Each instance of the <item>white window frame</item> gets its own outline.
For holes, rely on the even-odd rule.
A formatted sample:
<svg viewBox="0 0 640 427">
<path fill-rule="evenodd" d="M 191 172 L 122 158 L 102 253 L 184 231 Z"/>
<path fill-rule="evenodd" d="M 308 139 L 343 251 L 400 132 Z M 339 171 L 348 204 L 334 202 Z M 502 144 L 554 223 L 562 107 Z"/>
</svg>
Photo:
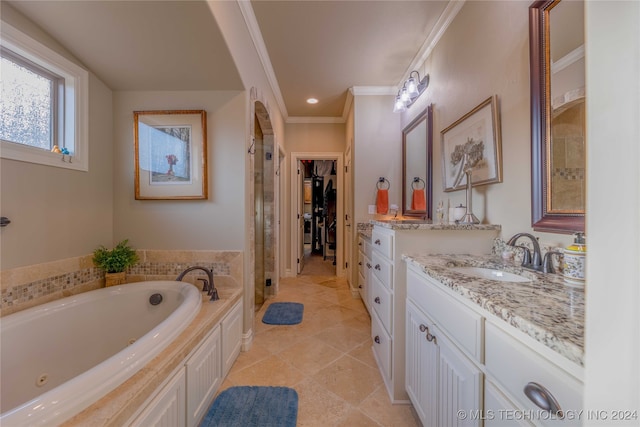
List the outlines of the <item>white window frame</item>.
<svg viewBox="0 0 640 427">
<path fill-rule="evenodd" d="M 0 140 L 0 156 L 3 158 L 75 170 L 88 171 L 89 148 L 88 137 L 88 85 L 89 73 L 84 69 L 3 21 L 1 31 L 0 44 L 7 49 L 48 70 L 64 78 L 64 103 L 59 102 L 57 108 L 61 108 L 58 112 L 63 119 L 61 123 L 62 129 L 59 133 L 59 145 L 68 148 L 72 154 L 71 158 L 27 145 Z"/>
</svg>

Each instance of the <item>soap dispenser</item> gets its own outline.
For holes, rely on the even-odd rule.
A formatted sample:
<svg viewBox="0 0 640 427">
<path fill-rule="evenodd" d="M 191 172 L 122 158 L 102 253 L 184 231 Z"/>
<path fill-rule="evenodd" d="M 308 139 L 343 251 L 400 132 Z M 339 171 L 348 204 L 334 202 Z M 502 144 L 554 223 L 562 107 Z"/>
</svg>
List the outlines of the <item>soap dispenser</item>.
<svg viewBox="0 0 640 427">
<path fill-rule="evenodd" d="M 584 286 L 585 282 L 586 250 L 586 242 L 584 233 L 575 233 L 575 238 L 573 244 L 564 249 L 563 275 L 565 283 L 571 286 Z"/>
</svg>

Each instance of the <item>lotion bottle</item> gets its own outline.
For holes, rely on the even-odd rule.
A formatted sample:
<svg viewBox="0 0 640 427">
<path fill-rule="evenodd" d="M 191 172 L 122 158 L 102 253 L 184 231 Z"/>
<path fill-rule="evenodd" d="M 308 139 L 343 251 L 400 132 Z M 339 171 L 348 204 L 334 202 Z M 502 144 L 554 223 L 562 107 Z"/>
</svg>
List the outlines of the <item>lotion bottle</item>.
<svg viewBox="0 0 640 427">
<path fill-rule="evenodd" d="M 574 243 L 566 248 L 564 250 L 563 274 L 565 283 L 570 286 L 577 286 L 581 287 L 585 285 L 586 249 L 587 251 L 584 233 L 575 233 Z"/>
</svg>

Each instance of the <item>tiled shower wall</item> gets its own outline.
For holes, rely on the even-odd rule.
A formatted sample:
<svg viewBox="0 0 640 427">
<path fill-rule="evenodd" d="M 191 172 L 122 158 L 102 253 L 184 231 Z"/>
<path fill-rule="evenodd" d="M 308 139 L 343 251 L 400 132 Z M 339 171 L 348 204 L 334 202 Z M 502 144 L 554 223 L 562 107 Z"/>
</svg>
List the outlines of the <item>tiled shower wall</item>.
<svg viewBox="0 0 640 427">
<path fill-rule="evenodd" d="M 65 297 L 104 287 L 104 272 L 93 266 L 91 254 L 47 263 L 0 271 L 0 315 L 3 316 Z M 152 280 L 173 280 L 188 267 L 198 265 L 213 269 L 214 276 L 231 276 L 241 287 L 243 283 L 243 256 L 241 251 L 173 251 L 137 250 L 140 261 L 127 272 L 127 283 Z M 193 271 L 184 280 L 194 284 L 198 277 L 206 277 L 203 271 Z"/>
</svg>

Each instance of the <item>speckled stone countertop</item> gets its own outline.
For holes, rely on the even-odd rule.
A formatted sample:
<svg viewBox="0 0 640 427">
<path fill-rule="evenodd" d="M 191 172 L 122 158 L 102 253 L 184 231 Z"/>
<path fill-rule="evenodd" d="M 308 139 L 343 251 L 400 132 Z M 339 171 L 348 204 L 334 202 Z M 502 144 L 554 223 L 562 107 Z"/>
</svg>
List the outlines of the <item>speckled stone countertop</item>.
<svg viewBox="0 0 640 427">
<path fill-rule="evenodd" d="M 504 262 L 495 256 L 405 254 L 403 259 L 459 294 L 580 366 L 584 366 L 584 318 L 585 298 L 584 289 L 567 286 L 559 274 L 543 274 L 527 270 L 510 262 Z M 520 283 L 496 281 L 468 276 L 452 271 L 448 268 L 461 266 L 473 266 L 499 269 L 530 278 L 532 282 Z"/>
<path fill-rule="evenodd" d="M 357 226 L 357 231 L 360 235 L 366 239 L 371 240 L 373 225 L 369 223 L 358 223 Z"/>
<path fill-rule="evenodd" d="M 201 309 L 192 322 L 175 340 L 156 357 L 130 378 L 118 387 L 75 416 L 63 423 L 63 427 L 74 426 L 124 426 L 136 412 L 162 383 L 167 379 L 192 351 L 222 319 L 242 296 L 242 287 L 230 276 L 215 276 L 215 285 L 218 290 L 220 299 L 212 303 L 204 292 Z"/>
<path fill-rule="evenodd" d="M 493 224 L 477 224 L 473 225 L 453 224 L 434 224 L 429 220 L 396 219 L 398 220 L 370 220 L 371 224 L 382 227 L 395 230 L 501 230 L 501 226 Z"/>
</svg>

